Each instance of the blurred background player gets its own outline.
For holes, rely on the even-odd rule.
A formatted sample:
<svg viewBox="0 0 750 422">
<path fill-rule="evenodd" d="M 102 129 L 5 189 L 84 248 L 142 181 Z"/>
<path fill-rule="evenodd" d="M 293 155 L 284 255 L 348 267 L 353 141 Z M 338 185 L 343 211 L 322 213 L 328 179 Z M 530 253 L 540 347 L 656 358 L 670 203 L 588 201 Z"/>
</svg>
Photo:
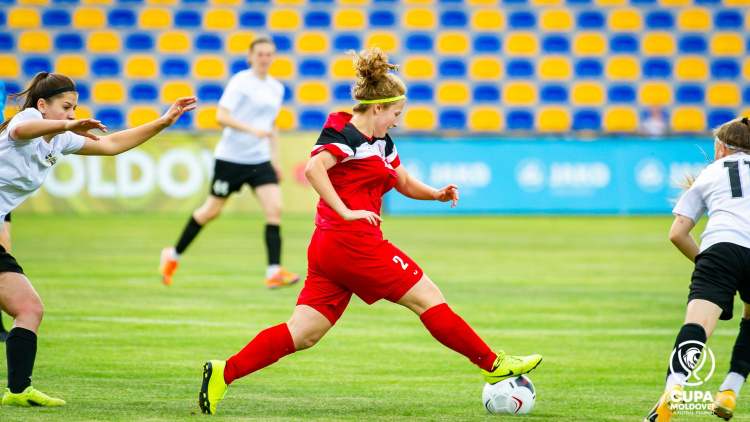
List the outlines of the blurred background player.
<svg viewBox="0 0 750 422">
<path fill-rule="evenodd" d="M 316 227 L 308 251 L 308 275 L 291 319 L 261 332 L 240 352 L 226 361 L 206 361 L 199 401 L 203 413 L 214 414 L 230 383 L 274 363 L 284 356 L 313 346 L 331 329 L 344 312 L 353 293 L 369 304 L 384 299 L 402 305 L 416 313 L 433 337 L 447 347 L 465 356 L 482 370 L 487 382 L 492 383 L 533 370 L 541 361 L 541 355 L 518 357 L 493 352 L 463 319 L 451 310 L 437 287 L 407 255 L 385 239 L 380 228 L 382 197 L 393 188 L 407 198 L 457 203 L 458 191 L 454 184 L 438 190 L 412 178 L 401 164 L 396 148 L 386 131 L 397 126 L 405 101 L 406 88 L 404 82 L 390 70 L 397 70 L 398 66 L 388 63 L 388 56 L 377 48 L 355 54 L 354 63 L 358 80 L 353 89 L 353 97 L 360 103 L 354 107 L 354 115 L 342 112 L 331 114 L 313 150 L 305 174 L 320 197 L 315 218 Z"/>
<path fill-rule="evenodd" d="M 9 253 L 11 253 L 10 231 L 11 229 L 11 214 L 8 213 L 0 226 L 0 245 Z M 0 79 L 0 115 L 4 122 L 4 114 L 7 92 L 4 82 Z M 5 342 L 9 334 L 2 322 L 2 313 L 0 310 L 0 342 Z"/>
<path fill-rule="evenodd" d="M 78 95 L 74 82 L 66 75 L 41 72 L 34 77 L 27 90 L 11 97 L 25 99 L 20 112 L 0 125 L 0 215 L 4 216 L 18 206 L 41 186 L 52 168 L 61 156 L 75 153 L 81 155 L 116 155 L 138 146 L 173 124 L 183 113 L 194 109 L 195 97 L 178 99 L 161 118 L 137 127 L 101 137 L 88 132 L 93 129 L 107 130 L 99 121 L 92 119 L 75 120 L 75 110 L 78 104 Z M 8 384 L 0 402 L 4 406 L 64 406 L 65 401 L 47 396 L 31 386 L 31 378 L 37 350 L 37 332 L 43 316 L 44 308 L 40 298 L 14 257 L 0 246 L 0 308 L 14 318 L 14 324 L 6 341 L 6 354 L 8 369 Z"/>
<path fill-rule="evenodd" d="M 276 121 L 284 97 L 284 86 L 268 74 L 275 57 L 276 47 L 269 38 L 257 38 L 250 45 L 248 61 L 250 68 L 234 75 L 229 82 L 219 102 L 216 117 L 219 124 L 225 128 L 214 153 L 215 159 L 214 175 L 209 194 L 203 205 L 194 212 L 175 246 L 166 248 L 162 251 L 159 269 L 164 285 L 171 285 L 180 257 L 205 225 L 219 216 L 228 197 L 239 190 L 247 183 L 253 189 L 265 216 L 265 240 L 268 260 L 265 283 L 271 289 L 293 284 L 299 280 L 299 276 L 280 267 L 281 249 L 280 229 L 282 208 L 281 192 L 278 184 L 282 177 L 282 169 L 279 157 L 278 127 Z"/>
<path fill-rule="evenodd" d="M 715 131 L 715 159 L 690 185 L 673 210 L 675 217 L 669 236 L 674 245 L 695 264 L 691 282 L 685 322 L 677 336 L 664 393 L 644 422 L 665 422 L 670 420 L 691 368 L 685 368 L 681 359 L 689 349 L 705 343 L 713 332 L 719 319 L 728 321 L 733 315 L 734 296 L 738 291 L 744 303 L 740 329 L 731 358 L 729 373 L 715 397 L 714 408 L 715 414 L 727 420 L 732 419 L 738 394 L 750 370 L 750 271 L 750 124 L 747 117 L 727 122 Z M 699 247 L 690 233 L 705 211 L 709 209 L 709 219 Z M 700 361 L 698 354 L 693 360 Z"/>
<path fill-rule="evenodd" d="M 667 131 L 667 124 L 664 115 L 664 113 L 658 106 L 650 107 L 648 117 L 643 122 L 642 133 L 647 136 L 655 138 L 663 137 Z"/>
</svg>

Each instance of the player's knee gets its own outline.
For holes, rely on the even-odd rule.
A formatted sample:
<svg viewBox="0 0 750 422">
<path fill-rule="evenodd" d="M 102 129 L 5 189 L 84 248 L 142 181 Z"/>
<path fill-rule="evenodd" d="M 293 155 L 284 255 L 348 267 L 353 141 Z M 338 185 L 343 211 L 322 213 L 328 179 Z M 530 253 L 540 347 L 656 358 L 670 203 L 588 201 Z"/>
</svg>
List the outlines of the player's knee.
<svg viewBox="0 0 750 422">
<path fill-rule="evenodd" d="M 39 324 L 43 318 L 44 310 L 44 305 L 38 297 L 33 298 L 28 298 L 23 300 L 15 307 L 16 311 L 14 318 L 23 320 L 27 322 Z"/>
<path fill-rule="evenodd" d="M 280 221 L 282 213 L 282 207 L 279 203 L 278 205 L 274 205 L 270 206 L 266 209 L 266 220 L 269 222 L 276 222 Z"/>
<path fill-rule="evenodd" d="M 300 339 L 295 340 L 295 345 L 297 350 L 302 350 L 310 348 L 317 344 L 319 340 L 323 337 L 323 333 L 308 333 Z"/>
</svg>

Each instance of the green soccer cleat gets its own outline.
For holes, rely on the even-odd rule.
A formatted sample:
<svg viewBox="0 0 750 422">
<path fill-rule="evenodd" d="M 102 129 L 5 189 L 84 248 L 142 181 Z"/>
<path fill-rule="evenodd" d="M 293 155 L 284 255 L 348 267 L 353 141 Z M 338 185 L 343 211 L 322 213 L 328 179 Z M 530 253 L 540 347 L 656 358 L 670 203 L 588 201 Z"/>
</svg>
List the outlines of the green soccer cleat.
<svg viewBox="0 0 750 422">
<path fill-rule="evenodd" d="M 493 365 L 493 370 L 489 371 L 481 370 L 482 373 L 487 383 L 493 384 L 512 377 L 527 373 L 536 368 L 542 360 L 542 356 L 537 354 L 528 356 L 511 356 L 502 351 L 497 351 L 498 356 Z"/>
<path fill-rule="evenodd" d="M 201 390 L 199 394 L 199 404 L 203 414 L 215 414 L 218 401 L 222 399 L 226 393 L 228 387 L 224 379 L 224 370 L 226 366 L 226 361 L 211 360 L 204 364 Z"/>
<path fill-rule="evenodd" d="M 50 397 L 29 385 L 23 392 L 16 394 L 11 393 L 7 387 L 0 403 L 3 406 L 20 406 L 24 407 L 39 406 L 59 406 L 66 405 L 66 401 L 59 399 Z"/>
</svg>

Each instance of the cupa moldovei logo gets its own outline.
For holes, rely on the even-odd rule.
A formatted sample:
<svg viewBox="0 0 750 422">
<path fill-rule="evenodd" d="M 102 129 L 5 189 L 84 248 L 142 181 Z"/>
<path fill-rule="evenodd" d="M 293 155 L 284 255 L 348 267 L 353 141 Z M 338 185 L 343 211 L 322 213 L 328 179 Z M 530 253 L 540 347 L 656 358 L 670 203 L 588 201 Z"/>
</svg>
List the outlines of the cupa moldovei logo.
<svg viewBox="0 0 750 422">
<path fill-rule="evenodd" d="M 687 375 L 684 386 L 689 387 L 696 387 L 705 383 L 714 373 L 716 364 L 713 352 L 704 343 L 697 341 L 686 341 L 674 349 L 670 357 L 670 371 L 673 375 L 677 372 Z M 672 403 L 671 410 L 684 414 L 710 414 L 713 410 L 713 397 L 709 391 L 673 389 L 668 401 Z M 679 362 L 680 368 L 673 367 L 675 360 Z"/>
</svg>

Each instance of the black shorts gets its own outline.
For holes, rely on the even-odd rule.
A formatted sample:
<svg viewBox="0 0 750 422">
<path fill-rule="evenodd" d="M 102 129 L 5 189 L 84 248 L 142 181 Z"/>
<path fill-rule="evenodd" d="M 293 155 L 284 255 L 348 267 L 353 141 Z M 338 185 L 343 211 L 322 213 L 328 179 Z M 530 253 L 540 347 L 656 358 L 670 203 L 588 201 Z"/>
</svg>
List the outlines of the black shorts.
<svg viewBox="0 0 750 422">
<path fill-rule="evenodd" d="M 210 188 L 210 193 L 215 196 L 225 198 L 231 194 L 240 190 L 246 182 L 254 189 L 259 186 L 267 184 L 278 184 L 278 180 L 274 169 L 270 162 L 266 162 L 252 165 L 235 163 L 216 159 L 215 161 L 214 176 Z"/>
<path fill-rule="evenodd" d="M 6 252 L 4 248 L 0 244 L 0 272 L 13 272 L 17 273 L 24 274 L 22 269 L 13 256 Z"/>
<path fill-rule="evenodd" d="M 694 299 L 702 299 L 714 303 L 722 309 L 721 320 L 730 320 L 733 315 L 734 296 L 738 292 L 742 300 L 746 303 L 750 303 L 750 249 L 731 243 L 719 243 L 711 246 L 696 256 L 695 267 L 692 277 L 688 302 Z"/>
<path fill-rule="evenodd" d="M 4 220 L 6 222 L 10 223 L 11 221 L 11 214 L 9 211 L 9 213 L 5 215 Z"/>
</svg>

